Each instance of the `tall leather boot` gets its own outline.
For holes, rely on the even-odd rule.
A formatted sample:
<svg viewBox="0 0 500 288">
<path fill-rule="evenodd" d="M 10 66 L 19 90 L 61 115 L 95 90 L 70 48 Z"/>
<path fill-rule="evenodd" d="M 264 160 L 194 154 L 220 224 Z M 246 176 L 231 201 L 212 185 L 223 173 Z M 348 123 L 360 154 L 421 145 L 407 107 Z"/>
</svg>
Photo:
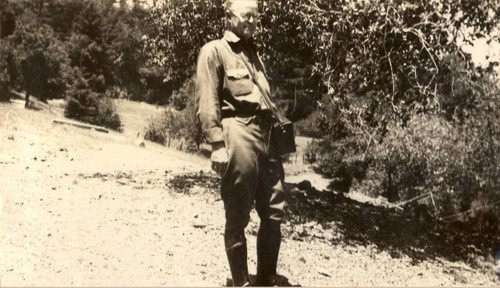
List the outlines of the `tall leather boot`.
<svg viewBox="0 0 500 288">
<path fill-rule="evenodd" d="M 241 286 L 245 287 L 251 286 L 248 270 L 247 261 L 247 246 L 245 241 L 244 243 L 235 247 L 227 248 L 226 251 L 230 268 L 231 273 L 233 282 L 233 286 Z"/>
<path fill-rule="evenodd" d="M 278 223 L 261 222 L 261 224 L 257 239 L 257 269 L 256 286 L 272 286 L 276 285 L 276 277 L 277 273 L 276 270 L 281 240 L 280 224 Z"/>
</svg>

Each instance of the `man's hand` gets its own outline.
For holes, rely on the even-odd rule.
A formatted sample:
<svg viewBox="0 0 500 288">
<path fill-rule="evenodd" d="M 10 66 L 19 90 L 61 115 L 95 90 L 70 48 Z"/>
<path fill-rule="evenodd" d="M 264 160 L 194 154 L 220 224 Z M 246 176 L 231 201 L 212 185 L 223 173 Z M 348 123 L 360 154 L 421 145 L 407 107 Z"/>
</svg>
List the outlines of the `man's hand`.
<svg viewBox="0 0 500 288">
<path fill-rule="evenodd" d="M 223 142 L 212 143 L 212 151 L 211 156 L 212 166 L 212 170 L 216 172 L 218 176 L 222 177 L 226 170 L 228 162 L 228 153 L 226 148 Z"/>
</svg>

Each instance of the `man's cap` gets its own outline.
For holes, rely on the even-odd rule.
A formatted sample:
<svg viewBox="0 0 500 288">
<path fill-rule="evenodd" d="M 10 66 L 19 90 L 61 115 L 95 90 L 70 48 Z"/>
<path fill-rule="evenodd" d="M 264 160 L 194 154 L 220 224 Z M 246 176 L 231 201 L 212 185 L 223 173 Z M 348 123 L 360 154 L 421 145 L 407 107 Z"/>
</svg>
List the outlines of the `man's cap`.
<svg viewBox="0 0 500 288">
<path fill-rule="evenodd" d="M 253 6 L 256 4 L 258 4 L 259 0 L 226 0 L 225 7 L 227 9 L 232 6 L 230 5 L 237 4 L 244 6 L 248 5 L 249 6 Z"/>
</svg>

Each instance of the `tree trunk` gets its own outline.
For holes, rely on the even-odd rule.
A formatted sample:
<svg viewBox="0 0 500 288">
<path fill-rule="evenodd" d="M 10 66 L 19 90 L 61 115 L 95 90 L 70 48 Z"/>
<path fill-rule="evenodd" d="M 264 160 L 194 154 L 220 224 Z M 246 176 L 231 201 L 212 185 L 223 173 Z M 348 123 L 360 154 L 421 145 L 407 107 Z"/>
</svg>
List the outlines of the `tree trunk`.
<svg viewBox="0 0 500 288">
<path fill-rule="evenodd" d="M 1 22 L 2 16 L 2 11 L 0 8 L 0 38 L 1 40 L 2 30 L 2 20 Z M 1 45 L 0 47 L 1 49 Z"/>
<path fill-rule="evenodd" d="M 42 13 L 44 4 L 44 0 L 39 0 L 39 5 L 38 10 L 39 8 L 38 15 L 40 17 L 42 17 Z"/>
<path fill-rule="evenodd" d="M 0 42 L 2 38 L 2 11 L 0 8 Z M 0 43 L 0 59 L 3 59 L 1 58 L 1 54 L 2 50 L 1 52 L 2 45 Z"/>
<path fill-rule="evenodd" d="M 30 94 L 29 90 L 26 91 L 25 100 L 25 108 L 29 108 L 29 100 Z"/>
</svg>

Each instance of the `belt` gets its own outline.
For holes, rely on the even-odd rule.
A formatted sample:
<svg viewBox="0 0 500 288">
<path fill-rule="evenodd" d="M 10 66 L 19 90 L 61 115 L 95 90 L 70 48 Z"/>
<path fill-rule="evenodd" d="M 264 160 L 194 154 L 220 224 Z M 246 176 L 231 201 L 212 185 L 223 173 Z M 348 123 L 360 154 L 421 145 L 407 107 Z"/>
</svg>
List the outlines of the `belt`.
<svg viewBox="0 0 500 288">
<path fill-rule="evenodd" d="M 272 114 L 270 110 L 264 110 L 258 109 L 260 110 L 252 111 L 254 112 L 246 111 L 222 110 L 221 115 L 222 118 L 243 117 L 249 117 L 256 116 L 260 118 L 271 118 Z"/>
</svg>

